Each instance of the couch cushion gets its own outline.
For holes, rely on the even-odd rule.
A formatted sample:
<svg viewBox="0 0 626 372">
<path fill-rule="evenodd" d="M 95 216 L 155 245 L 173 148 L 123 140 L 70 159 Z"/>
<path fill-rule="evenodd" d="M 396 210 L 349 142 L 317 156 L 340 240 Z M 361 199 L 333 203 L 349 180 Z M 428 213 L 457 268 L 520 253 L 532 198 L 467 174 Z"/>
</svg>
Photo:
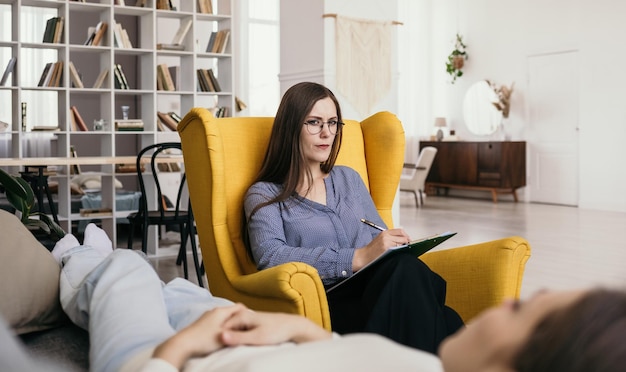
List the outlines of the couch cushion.
<svg viewBox="0 0 626 372">
<path fill-rule="evenodd" d="M 0 314 L 13 329 L 18 334 L 48 329 L 68 320 L 59 303 L 59 281 L 60 269 L 58 264 L 47 249 L 36 240 L 32 234 L 15 215 L 0 209 L 0 276 Z"/>
</svg>

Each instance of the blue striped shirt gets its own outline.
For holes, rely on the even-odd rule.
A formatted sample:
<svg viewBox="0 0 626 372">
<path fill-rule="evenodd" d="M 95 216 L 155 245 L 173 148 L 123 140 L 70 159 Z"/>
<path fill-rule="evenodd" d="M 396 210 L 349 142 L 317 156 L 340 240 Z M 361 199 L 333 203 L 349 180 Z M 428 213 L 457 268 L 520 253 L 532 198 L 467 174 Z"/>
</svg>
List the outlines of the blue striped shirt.
<svg viewBox="0 0 626 372">
<path fill-rule="evenodd" d="M 362 248 L 381 232 L 361 222 L 362 217 L 382 226 L 385 226 L 377 211 L 370 195 L 358 173 L 350 168 L 336 165 L 325 179 L 327 205 L 323 205 L 295 195 L 282 202 L 269 205 L 259 209 L 251 218 L 249 213 L 259 204 L 275 196 L 280 192 L 282 185 L 265 182 L 258 182 L 251 186 L 246 195 L 244 204 L 245 212 L 249 222 L 248 227 L 252 252 L 258 268 L 263 269 L 294 261 L 304 262 L 316 268 L 324 284 L 329 285 L 352 275 L 352 261 L 355 249 Z"/>
</svg>

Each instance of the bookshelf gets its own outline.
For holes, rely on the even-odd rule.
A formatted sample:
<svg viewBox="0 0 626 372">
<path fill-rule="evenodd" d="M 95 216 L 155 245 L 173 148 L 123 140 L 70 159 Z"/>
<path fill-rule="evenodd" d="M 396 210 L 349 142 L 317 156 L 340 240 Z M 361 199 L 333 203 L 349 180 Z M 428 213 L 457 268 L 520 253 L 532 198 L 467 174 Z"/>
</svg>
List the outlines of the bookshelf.
<svg viewBox="0 0 626 372">
<path fill-rule="evenodd" d="M 144 0 L 145 6 L 134 6 L 143 1 L 93 0 L 80 1 L 60 0 L 0 0 L 0 15 L 8 16 L 9 23 L 0 28 L 0 78 L 11 57 L 17 59 L 12 72 L 0 88 L 0 120 L 9 124 L 8 128 L 0 133 L 0 156 L 6 160 L 2 168 L 16 174 L 26 162 L 31 163 L 50 158 L 62 159 L 70 157 L 73 148 L 79 157 L 103 160 L 101 164 L 90 162 L 81 166 L 82 172 L 99 172 L 102 182 L 102 206 L 113 210 L 110 216 L 98 216 L 104 228 L 115 242 L 119 225 L 131 211 L 116 211 L 116 180 L 122 181 L 125 190 L 138 191 L 135 173 L 119 172 L 110 159 L 127 159 L 136 155 L 141 148 L 154 143 L 179 140 L 176 131 L 163 131 L 167 126 L 159 125 L 158 113 L 174 112 L 182 117 L 193 107 L 221 108 L 229 117 L 235 112 L 233 26 L 233 0 L 212 0 L 210 7 L 213 13 L 205 13 L 206 1 L 180 0 L 176 1 Z M 58 209 L 61 226 L 70 232 L 78 221 L 89 219 L 72 210 L 70 165 L 57 160 L 56 175 L 50 178 L 58 183 Z M 47 18 L 35 25 L 35 36 L 25 34 L 24 29 L 34 23 L 23 14 L 25 9 L 35 13 L 42 12 L 62 20 L 63 30 L 55 34 L 50 31 L 44 43 Z M 213 69 L 222 89 L 218 92 L 201 91 L 197 77 L 197 69 Z M 46 63 L 62 62 L 58 84 L 38 86 Z M 160 64 L 168 66 L 175 86 L 175 90 L 159 90 L 157 84 L 157 68 Z M 118 130 L 115 123 L 122 119 L 122 106 L 128 106 L 128 119 L 142 119 L 144 130 Z M 210 34 L 226 30 L 230 37 L 221 52 L 207 52 Z M 37 111 L 35 101 L 53 102 L 53 110 L 40 119 L 30 114 Z M 43 156 L 27 144 L 35 137 L 49 143 L 49 150 Z M 71 107 L 77 108 L 88 130 L 84 131 L 77 129 Z M 116 84 L 115 66 L 121 67 L 127 80 L 127 88 Z M 106 25 L 105 31 L 98 35 L 99 43 L 87 42 L 97 26 Z M 104 130 L 93 131 L 95 120 L 103 120 Z M 33 131 L 33 127 L 58 127 L 55 131 Z M 180 46 L 164 49 L 156 45 L 171 45 L 178 38 Z M 22 102 L 27 108 L 25 126 L 22 119 Z M 181 35 L 177 30 L 188 23 L 188 30 Z M 151 254 L 160 254 L 153 240 Z M 50 59 L 35 58 L 43 51 Z M 163 3 L 172 3 L 176 9 L 167 9 Z M 77 77 L 83 83 L 82 89 L 76 82 Z M 94 87 L 99 78 L 100 84 Z"/>
</svg>

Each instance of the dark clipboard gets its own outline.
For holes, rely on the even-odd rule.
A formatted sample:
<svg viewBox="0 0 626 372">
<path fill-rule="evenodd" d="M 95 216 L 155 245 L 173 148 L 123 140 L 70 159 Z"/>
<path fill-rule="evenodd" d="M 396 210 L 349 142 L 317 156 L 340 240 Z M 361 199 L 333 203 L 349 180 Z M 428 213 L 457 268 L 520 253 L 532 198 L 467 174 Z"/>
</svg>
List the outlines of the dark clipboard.
<svg viewBox="0 0 626 372">
<path fill-rule="evenodd" d="M 383 254 L 365 266 L 348 278 L 339 282 L 326 290 L 326 293 L 329 293 L 343 284 L 349 282 L 351 279 L 356 277 L 387 258 L 400 253 L 406 252 L 418 257 L 447 240 L 457 233 L 448 231 L 446 232 L 411 241 L 410 243 L 396 247 L 391 248 Z"/>
</svg>

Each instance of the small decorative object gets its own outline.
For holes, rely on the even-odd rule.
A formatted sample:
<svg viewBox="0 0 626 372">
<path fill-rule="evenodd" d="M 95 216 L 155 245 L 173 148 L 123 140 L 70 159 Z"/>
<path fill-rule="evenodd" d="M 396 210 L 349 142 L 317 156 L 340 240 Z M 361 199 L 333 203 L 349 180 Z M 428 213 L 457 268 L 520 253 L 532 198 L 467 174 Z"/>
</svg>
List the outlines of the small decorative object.
<svg viewBox="0 0 626 372">
<path fill-rule="evenodd" d="M 129 118 L 129 109 L 130 107 L 126 105 L 123 105 L 122 107 L 121 105 L 122 115 L 123 120 L 128 120 Z"/>
<path fill-rule="evenodd" d="M 447 126 L 445 117 L 438 117 L 436 118 L 435 119 L 435 124 L 434 124 L 437 129 L 436 136 L 437 141 L 442 141 L 444 137 L 444 133 L 442 128 L 444 128 Z"/>
<path fill-rule="evenodd" d="M 103 131 L 107 129 L 107 121 L 103 119 L 95 119 L 93 123 L 93 130 L 96 131 Z"/>
<path fill-rule="evenodd" d="M 502 112 L 503 118 L 508 118 L 510 109 L 510 99 L 513 92 L 514 83 L 512 83 L 509 88 L 505 85 L 498 86 L 490 81 L 486 80 L 489 85 L 494 91 L 498 97 L 498 101 L 492 103 L 498 110 Z"/>
<path fill-rule="evenodd" d="M 468 59 L 468 56 L 465 50 L 467 46 L 463 43 L 461 35 L 457 33 L 454 48 L 448 57 L 448 61 L 446 63 L 446 71 L 452 78 L 451 84 L 454 84 L 457 78 L 460 78 L 463 74 L 462 68 L 464 67 L 464 61 Z"/>
</svg>

